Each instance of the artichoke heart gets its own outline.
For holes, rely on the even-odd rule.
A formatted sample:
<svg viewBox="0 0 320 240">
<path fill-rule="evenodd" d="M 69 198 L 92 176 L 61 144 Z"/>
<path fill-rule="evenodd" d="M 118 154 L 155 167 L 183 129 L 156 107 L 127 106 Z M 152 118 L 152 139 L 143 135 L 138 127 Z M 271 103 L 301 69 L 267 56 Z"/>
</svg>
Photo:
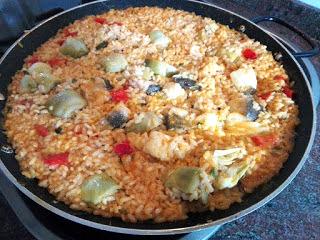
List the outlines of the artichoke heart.
<svg viewBox="0 0 320 240">
<path fill-rule="evenodd" d="M 200 183 L 200 175 L 201 171 L 199 168 L 193 167 L 180 167 L 172 172 L 169 176 L 165 183 L 165 186 L 169 188 L 175 188 L 184 193 L 192 193 L 197 190 L 198 187 Z"/>
<path fill-rule="evenodd" d="M 170 41 L 170 39 L 164 34 L 159 30 L 155 30 L 151 32 L 150 32 L 149 36 L 151 40 L 151 42 L 155 44 L 159 47 L 161 48 L 165 48 L 169 45 Z"/>
<path fill-rule="evenodd" d="M 214 182 L 214 186 L 218 189 L 231 188 L 235 186 L 238 182 L 246 173 L 250 166 L 250 161 L 247 159 L 244 160 L 239 162 L 235 162 L 224 171 L 220 172 L 218 176 L 215 180 Z"/>
<path fill-rule="evenodd" d="M 49 112 L 56 117 L 67 118 L 71 117 L 76 111 L 81 109 L 86 106 L 87 103 L 85 99 L 80 95 L 76 92 L 72 90 L 65 90 L 50 98 L 46 104 Z"/>
<path fill-rule="evenodd" d="M 119 189 L 119 185 L 112 178 L 105 174 L 97 174 L 92 176 L 85 180 L 83 184 L 81 186 L 81 199 L 86 202 L 89 203 L 95 204 L 95 205 L 100 203 L 104 200 L 103 199 L 109 196 L 113 196 L 118 190 Z"/>
<path fill-rule="evenodd" d="M 147 112 L 145 113 L 141 113 L 128 123 L 126 129 L 128 132 L 132 132 L 141 133 L 149 131 L 161 125 L 162 123 L 162 118 L 156 114 L 152 112 Z"/>
<path fill-rule="evenodd" d="M 79 58 L 83 56 L 88 54 L 89 51 L 87 47 L 83 41 L 78 39 L 72 38 L 67 38 L 66 40 L 60 48 L 60 52 L 64 55 L 71 56 L 69 57 L 75 58 Z"/>
<path fill-rule="evenodd" d="M 154 73 L 154 74 L 159 75 L 164 77 L 168 77 L 173 75 L 177 73 L 177 69 L 173 66 L 167 63 L 160 61 L 151 59 L 147 59 L 145 62 L 146 66 L 150 68 Z"/>
</svg>

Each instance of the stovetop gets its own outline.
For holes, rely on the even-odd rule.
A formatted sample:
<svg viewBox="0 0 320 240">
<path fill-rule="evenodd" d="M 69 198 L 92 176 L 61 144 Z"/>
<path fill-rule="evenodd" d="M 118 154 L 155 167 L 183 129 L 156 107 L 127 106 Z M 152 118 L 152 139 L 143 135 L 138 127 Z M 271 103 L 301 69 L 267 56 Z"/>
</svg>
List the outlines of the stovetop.
<svg viewBox="0 0 320 240">
<path fill-rule="evenodd" d="M 320 198 L 313 196 L 309 197 L 310 194 L 318 191 L 319 181 L 317 181 L 320 171 L 320 169 L 314 169 L 310 170 L 310 162 L 314 164 L 319 164 L 319 153 L 314 149 L 311 154 L 312 158 L 308 160 L 307 166 L 293 183 L 298 189 L 285 190 L 278 198 L 270 203 L 264 208 L 258 210 L 250 215 L 225 226 L 214 236 L 209 239 L 219 239 L 223 238 L 234 239 L 240 238 L 249 239 L 261 239 L 263 235 L 266 237 L 262 239 L 273 239 L 280 236 L 279 233 L 284 233 L 288 236 L 293 236 L 289 239 L 303 239 L 303 235 L 299 235 L 298 230 L 289 225 L 294 223 L 303 232 L 307 232 L 310 239 L 315 238 L 320 236 L 319 226 L 320 228 L 319 215 L 317 219 L 316 211 L 320 211 L 319 206 Z M 138 236 L 131 236 L 119 234 L 105 233 L 72 223 L 44 210 L 20 193 L 0 176 L 0 182 L 6 186 L 6 190 L 7 196 L 14 194 L 15 205 L 11 202 L 10 206 L 15 208 L 15 212 L 19 218 L 36 237 L 40 239 L 46 236 L 46 239 L 56 239 L 53 237 L 59 237 L 62 239 L 142 239 Z M 10 218 L 1 214 L 8 211 L 2 211 L 0 206 L 0 222 L 4 223 L 2 230 L 0 226 L 0 239 L 34 239 L 24 231 L 21 232 L 21 224 L 15 220 L 8 222 L 7 221 L 15 218 L 10 211 Z M 319 99 L 319 79 L 317 73 L 317 68 L 319 62 L 312 62 L 308 59 L 299 60 L 299 61 L 310 80 L 313 80 L 314 95 L 315 99 Z M 241 5 L 241 1 L 233 0 L 226 3 L 223 1 L 211 1 L 223 7 L 226 7 L 245 16 L 253 17 L 252 12 L 247 14 L 247 4 Z M 183 235 L 152 238 L 153 239 L 207 239 L 219 228 L 214 228 L 203 232 L 199 232 L 193 235 Z M 302 205 L 304 211 L 310 209 L 309 215 L 298 210 L 297 214 L 292 213 L 294 209 L 297 210 Z M 3 204 L 7 207 L 9 207 L 0 194 L 0 205 Z M 299 195 L 304 195 L 309 194 L 307 199 L 297 199 Z M 292 219 L 281 227 L 281 223 L 287 221 L 287 215 Z M 318 135 L 316 142 L 316 149 L 320 147 Z M 293 40 L 292 46 L 297 49 L 297 41 Z M 294 219 L 294 218 L 304 219 L 305 223 L 301 224 L 302 220 Z M 289 35 L 284 34 L 280 36 L 288 38 Z M 242 230 L 249 227 L 250 231 Z M 317 208 L 313 207 L 318 203 Z M 20 230 L 15 232 L 15 228 Z M 309 226 L 301 228 L 301 226 Z M 266 228 L 270 228 L 267 232 Z M 315 212 L 312 216 L 312 211 Z M 11 224 L 14 226 L 7 226 Z"/>
</svg>

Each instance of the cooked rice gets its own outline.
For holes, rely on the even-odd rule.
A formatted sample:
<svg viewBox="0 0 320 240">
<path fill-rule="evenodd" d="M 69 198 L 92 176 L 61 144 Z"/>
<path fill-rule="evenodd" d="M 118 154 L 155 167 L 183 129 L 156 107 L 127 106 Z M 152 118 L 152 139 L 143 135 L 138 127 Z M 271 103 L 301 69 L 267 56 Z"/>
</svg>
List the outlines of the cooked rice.
<svg viewBox="0 0 320 240">
<path fill-rule="evenodd" d="M 98 16 L 112 22 L 123 23 L 107 25 L 95 22 L 96 16 L 91 16 L 78 20 L 66 27 L 69 32 L 77 32 L 76 38 L 82 39 L 90 50 L 87 55 L 76 59 L 62 55 L 59 51 L 58 41 L 64 38 L 65 33 L 61 30 L 53 37 L 37 49 L 27 60 L 22 70 L 17 71 L 9 88 L 10 94 L 8 98 L 5 125 L 8 137 L 16 151 L 16 156 L 24 176 L 38 179 L 40 186 L 48 189 L 50 193 L 73 209 L 81 210 L 106 217 L 119 217 L 124 221 L 136 222 L 151 219 L 157 222 L 172 221 L 185 219 L 190 211 L 226 209 L 234 202 L 240 202 L 245 192 L 251 192 L 258 186 L 266 182 L 279 171 L 293 147 L 294 130 L 298 122 L 298 108 L 294 101 L 282 92 L 288 77 L 282 65 L 274 60 L 272 53 L 268 51 L 265 46 L 241 33 L 233 30 L 210 19 L 179 10 L 143 7 L 109 11 Z M 164 117 L 174 106 L 188 112 L 184 118 L 193 127 L 167 130 L 164 124 L 147 133 L 127 133 L 124 128 L 112 129 L 106 122 L 106 116 L 118 106 L 111 98 L 103 83 L 103 79 L 108 79 L 115 89 L 128 86 L 129 100 L 125 105 L 130 121 L 141 112 L 153 112 Z M 251 165 L 237 185 L 219 190 L 213 186 L 212 164 L 203 158 L 204 152 L 238 147 L 245 149 Z M 230 78 L 230 73 L 235 70 L 248 67 L 254 70 L 257 77 L 257 91 L 254 98 L 264 109 L 255 122 L 227 122 L 228 114 L 241 109 L 229 105 L 238 102 L 246 96 L 236 88 Z M 53 58 L 65 59 L 65 63 L 53 68 L 53 74 L 62 82 L 47 94 L 37 91 L 33 93 L 21 93 L 19 85 L 30 60 L 34 56 L 38 56 L 38 61 L 46 62 Z M 141 80 L 146 58 L 159 59 L 174 66 L 181 72 L 188 73 L 201 87 L 201 91 L 191 91 L 183 89 L 169 77 L 153 76 L 153 82 Z M 77 112 L 74 117 L 65 119 L 52 116 L 45 107 L 48 98 L 65 89 L 75 89 L 87 100 L 88 106 Z M 107 196 L 97 205 L 88 204 L 81 199 L 81 185 L 90 176 L 103 173 L 110 176 L 119 184 L 120 190 L 113 196 Z M 182 166 L 201 167 L 201 182 L 197 191 L 190 195 L 165 187 L 164 182 L 170 171 Z M 125 54 L 129 65 L 123 73 L 107 73 L 100 66 L 102 57 L 114 52 Z M 264 133 L 276 133 L 279 139 L 276 146 L 263 148 L 254 144 L 250 137 Z M 171 41 L 166 50 L 159 50 L 159 46 L 150 42 L 149 31 L 160 29 Z M 67 165 L 49 166 L 42 161 L 45 155 L 69 152 L 69 161 Z M 128 139 L 135 152 L 119 157 L 114 151 L 114 146 Z M 146 95 L 145 92 L 152 82 L 164 87 L 163 91 L 154 95 Z M 245 48 L 253 49 L 258 56 L 256 60 L 247 60 L 240 55 Z M 34 128 L 35 124 L 46 126 L 49 132 L 45 137 L 39 136 Z M 204 192 L 209 194 L 208 203 L 200 208 L 195 207 Z M 100 50 L 95 47 L 103 41 L 108 41 L 108 46 Z M 264 100 L 257 96 L 270 92 L 270 97 Z M 279 80 L 273 80 L 278 74 L 284 77 Z M 54 132 L 58 127 L 62 129 L 61 133 Z"/>
</svg>

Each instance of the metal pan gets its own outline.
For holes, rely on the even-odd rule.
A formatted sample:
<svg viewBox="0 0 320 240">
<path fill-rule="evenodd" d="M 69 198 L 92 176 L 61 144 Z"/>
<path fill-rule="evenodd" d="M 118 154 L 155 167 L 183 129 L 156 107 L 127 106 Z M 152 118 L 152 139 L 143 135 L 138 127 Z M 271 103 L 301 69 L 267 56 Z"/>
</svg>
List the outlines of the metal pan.
<svg viewBox="0 0 320 240">
<path fill-rule="evenodd" d="M 296 130 L 295 146 L 287 161 L 278 175 L 251 194 L 246 195 L 242 203 L 233 204 L 228 210 L 190 214 L 188 219 L 169 223 L 154 224 L 150 221 L 139 223 L 126 223 L 117 218 L 108 219 L 83 212 L 73 210 L 62 203 L 56 203 L 53 196 L 48 193 L 46 189 L 39 187 L 36 180 L 27 179 L 19 172 L 19 165 L 14 156 L 13 152 L 8 143 L 4 132 L 0 132 L 0 143 L 2 147 L 0 155 L 0 168 L 11 182 L 23 193 L 43 207 L 69 220 L 95 228 L 108 231 L 131 234 L 159 235 L 185 233 L 232 221 L 249 213 L 264 205 L 282 191 L 293 179 L 301 168 L 310 150 L 315 135 L 315 113 L 310 86 L 306 77 L 295 58 L 280 42 L 251 21 L 231 12 L 213 5 L 195 1 L 166 0 L 162 1 L 154 0 L 111 0 L 107 1 L 99 1 L 76 7 L 67 11 L 57 14 L 35 27 L 15 42 L 0 60 L 0 92 L 7 96 L 7 87 L 16 71 L 22 67 L 24 58 L 31 54 L 40 45 L 56 34 L 59 29 L 78 19 L 90 15 L 98 14 L 113 9 L 121 9 L 129 7 L 148 6 L 168 7 L 184 10 L 215 19 L 219 23 L 227 25 L 235 29 L 243 29 L 245 25 L 245 34 L 268 46 L 268 50 L 275 53 L 284 66 L 291 80 L 295 82 L 294 89 L 297 93 L 295 100 L 299 107 L 301 123 Z M 5 102 L 1 102 L 0 108 L 4 107 Z M 308 55 L 309 56 L 318 52 L 316 51 Z M 305 55 L 300 53 L 300 57 Z"/>
</svg>

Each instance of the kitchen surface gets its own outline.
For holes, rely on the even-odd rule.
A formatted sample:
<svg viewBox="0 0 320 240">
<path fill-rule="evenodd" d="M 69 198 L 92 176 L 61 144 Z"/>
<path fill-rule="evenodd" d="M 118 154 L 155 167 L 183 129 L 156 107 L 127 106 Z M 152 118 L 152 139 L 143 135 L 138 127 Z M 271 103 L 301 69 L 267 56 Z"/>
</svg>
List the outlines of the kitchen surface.
<svg viewBox="0 0 320 240">
<path fill-rule="evenodd" d="M 211 240 L 226 239 L 252 239 L 257 240 L 268 239 L 302 239 L 320 239 L 320 131 L 317 131 L 314 143 L 309 156 L 304 166 L 292 183 L 275 198 L 267 204 L 256 211 L 240 219 L 224 225 L 210 238 Z M 277 0 L 208 0 L 208 1 L 237 13 L 250 19 L 257 16 L 265 16 L 269 15 L 278 17 L 293 25 L 314 39 L 320 46 L 320 10 L 319 1 L 315 0 L 311 1 Z M 28 240 L 35 239 L 20 222 L 5 199 L 0 192 L 0 239 L 21 239 Z M 272 32 L 304 49 L 308 49 L 308 45 L 289 31 L 273 23 L 262 24 Z M 41 1 L 42 10 L 46 10 L 50 8 L 59 7 L 67 8 L 79 3 L 79 1 L 48 1 L 51 4 L 45 4 L 46 1 Z M 311 59 L 318 73 L 320 74 L 320 57 L 315 57 Z M 320 119 L 320 110 L 318 106 L 317 111 L 317 118 Z M 104 239 L 109 239 L 107 232 Z"/>
</svg>

